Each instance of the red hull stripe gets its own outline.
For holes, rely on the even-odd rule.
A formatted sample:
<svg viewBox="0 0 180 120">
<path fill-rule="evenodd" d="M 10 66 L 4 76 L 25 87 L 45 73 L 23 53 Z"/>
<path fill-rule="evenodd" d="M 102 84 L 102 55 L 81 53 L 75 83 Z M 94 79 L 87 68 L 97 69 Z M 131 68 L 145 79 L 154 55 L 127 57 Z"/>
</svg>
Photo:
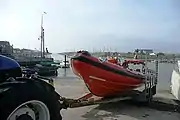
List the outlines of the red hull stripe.
<svg viewBox="0 0 180 120">
<path fill-rule="evenodd" d="M 79 62 L 85 62 L 83 63 L 90 64 L 91 65 L 107 71 L 112 72 L 116 74 L 123 75 L 124 76 L 131 77 L 137 79 L 142 79 L 145 77 L 143 76 L 134 74 L 128 73 L 127 72 L 112 68 L 112 67 L 105 65 L 99 62 L 94 61 L 83 56 L 76 56 L 70 59 L 81 61 Z"/>
</svg>

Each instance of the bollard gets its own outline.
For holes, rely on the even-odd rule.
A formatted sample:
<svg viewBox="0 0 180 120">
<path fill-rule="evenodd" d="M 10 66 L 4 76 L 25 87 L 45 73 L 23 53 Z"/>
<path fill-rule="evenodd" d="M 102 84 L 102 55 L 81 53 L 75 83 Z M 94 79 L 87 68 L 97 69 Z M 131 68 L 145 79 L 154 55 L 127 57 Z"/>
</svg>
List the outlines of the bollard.
<svg viewBox="0 0 180 120">
<path fill-rule="evenodd" d="M 65 61 L 64 59 L 65 63 L 65 69 L 67 67 L 66 63 L 67 57 L 67 55 L 65 55 Z"/>
</svg>

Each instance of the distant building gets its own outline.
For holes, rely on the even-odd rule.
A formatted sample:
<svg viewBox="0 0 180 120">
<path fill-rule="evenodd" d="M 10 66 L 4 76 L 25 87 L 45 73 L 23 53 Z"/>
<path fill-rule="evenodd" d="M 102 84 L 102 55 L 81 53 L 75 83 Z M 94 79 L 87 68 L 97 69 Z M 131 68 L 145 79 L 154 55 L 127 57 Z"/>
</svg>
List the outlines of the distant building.
<svg viewBox="0 0 180 120">
<path fill-rule="evenodd" d="M 151 49 L 136 49 L 135 52 L 142 53 L 143 54 L 147 54 L 145 53 L 150 54 L 155 52 Z"/>
<path fill-rule="evenodd" d="M 5 55 L 11 57 L 20 58 L 37 57 L 41 57 L 41 51 L 28 49 L 23 49 L 25 48 L 21 49 L 17 48 L 13 48 L 8 41 L 0 41 L 0 54 Z M 46 52 L 49 52 L 44 54 L 46 55 L 49 54 L 51 54 L 46 48 Z"/>
<path fill-rule="evenodd" d="M 1 54 L 7 54 L 11 55 L 13 52 L 13 48 L 8 41 L 0 41 L 0 50 Z"/>
<path fill-rule="evenodd" d="M 13 48 L 13 53 L 16 54 L 20 54 L 21 53 L 21 49 L 17 48 Z"/>
<path fill-rule="evenodd" d="M 151 49 L 141 49 L 142 51 L 149 54 L 153 53 L 155 52 Z"/>
<path fill-rule="evenodd" d="M 41 52 L 37 50 L 25 49 L 14 48 L 13 51 L 13 55 L 17 57 L 40 57 L 41 56 Z"/>
</svg>

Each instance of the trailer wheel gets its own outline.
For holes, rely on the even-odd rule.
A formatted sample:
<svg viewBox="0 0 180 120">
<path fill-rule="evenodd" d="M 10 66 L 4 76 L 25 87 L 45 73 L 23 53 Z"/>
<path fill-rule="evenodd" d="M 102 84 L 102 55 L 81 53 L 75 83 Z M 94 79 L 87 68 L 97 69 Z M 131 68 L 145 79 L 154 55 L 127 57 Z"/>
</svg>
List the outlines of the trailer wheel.
<svg viewBox="0 0 180 120">
<path fill-rule="evenodd" d="M 62 120 L 60 113 L 61 108 L 57 99 L 55 99 L 54 95 L 56 94 L 52 93 L 48 93 L 45 89 L 44 91 L 42 90 L 31 87 L 31 90 L 29 86 L 28 88 L 23 87 L 23 89 L 13 89 L 5 93 L 0 100 L 0 120 Z"/>
</svg>

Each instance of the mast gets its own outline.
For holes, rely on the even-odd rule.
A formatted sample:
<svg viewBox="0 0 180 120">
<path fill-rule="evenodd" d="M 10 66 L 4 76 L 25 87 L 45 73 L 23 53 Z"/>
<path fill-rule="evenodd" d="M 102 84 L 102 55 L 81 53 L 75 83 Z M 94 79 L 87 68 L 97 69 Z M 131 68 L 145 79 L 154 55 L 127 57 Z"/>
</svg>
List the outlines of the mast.
<svg viewBox="0 0 180 120">
<path fill-rule="evenodd" d="M 41 57 L 44 58 L 45 56 L 45 45 L 44 42 L 45 44 L 44 39 L 44 34 L 43 21 L 43 16 L 48 13 L 44 12 L 43 13 L 41 17 Z"/>
</svg>

